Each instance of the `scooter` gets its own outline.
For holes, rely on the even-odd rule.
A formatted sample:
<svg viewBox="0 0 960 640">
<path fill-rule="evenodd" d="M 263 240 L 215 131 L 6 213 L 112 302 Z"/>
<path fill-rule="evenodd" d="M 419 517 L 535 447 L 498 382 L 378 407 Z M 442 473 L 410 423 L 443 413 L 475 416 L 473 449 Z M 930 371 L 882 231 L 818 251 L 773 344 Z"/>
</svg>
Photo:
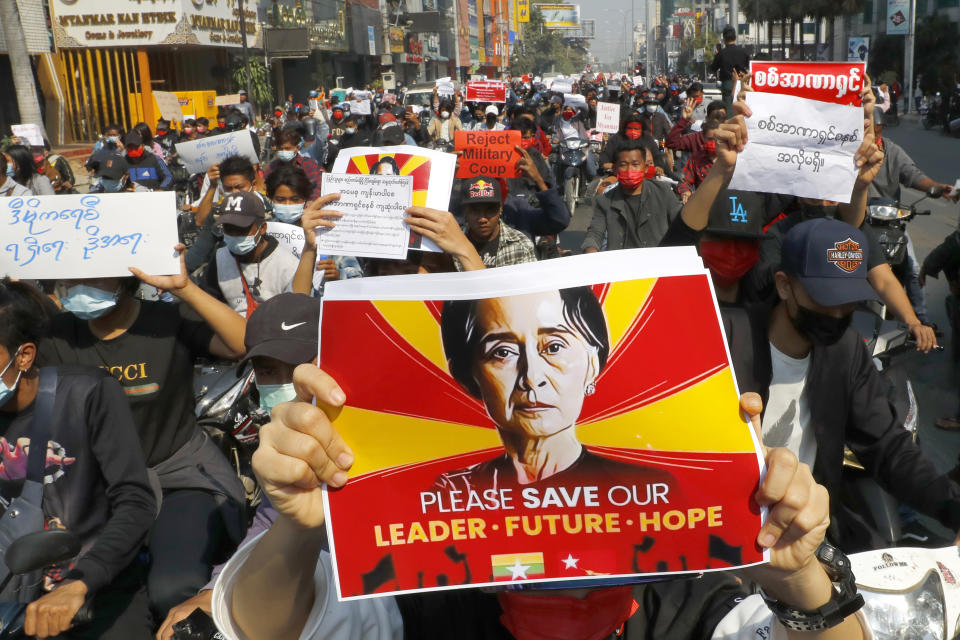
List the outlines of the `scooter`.
<svg viewBox="0 0 960 640">
<path fill-rule="evenodd" d="M 859 593 L 863 596 L 865 603 L 861 610 L 876 640 L 944 640 L 958 637 L 960 631 L 960 547 L 952 545 L 937 549 L 900 547 L 870 551 L 849 555 Z"/>
<path fill-rule="evenodd" d="M 558 185 L 562 185 L 562 191 L 563 199 L 572 214 L 575 210 L 577 202 L 583 194 L 583 190 L 588 181 L 585 174 L 585 168 L 588 150 L 591 144 L 589 140 L 578 138 L 567 138 L 558 147 L 555 170 Z"/>
<path fill-rule="evenodd" d="M 81 541 L 70 531 L 59 529 L 49 529 L 31 533 L 14 540 L 7 549 L 4 555 L 4 560 L 10 572 L 0 585 L 1 593 L 14 577 L 22 578 L 75 558 L 81 551 Z M 27 603 L 13 602 L 0 602 L 0 640 L 19 640 L 28 637 L 23 633 Z M 77 611 L 72 620 L 73 628 L 89 623 L 93 618 L 89 600 Z"/>
</svg>

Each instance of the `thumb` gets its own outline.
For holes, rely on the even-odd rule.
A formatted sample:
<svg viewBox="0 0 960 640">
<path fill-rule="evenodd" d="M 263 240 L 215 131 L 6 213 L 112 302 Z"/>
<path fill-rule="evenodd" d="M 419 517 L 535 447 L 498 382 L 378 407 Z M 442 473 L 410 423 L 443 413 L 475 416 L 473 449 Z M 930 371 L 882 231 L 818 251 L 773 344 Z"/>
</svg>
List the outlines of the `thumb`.
<svg viewBox="0 0 960 640">
<path fill-rule="evenodd" d="M 740 402 L 741 416 L 745 421 L 749 421 L 758 439 L 762 442 L 761 417 L 763 409 L 763 402 L 761 397 L 758 393 L 752 392 L 748 392 L 740 395 Z"/>
</svg>

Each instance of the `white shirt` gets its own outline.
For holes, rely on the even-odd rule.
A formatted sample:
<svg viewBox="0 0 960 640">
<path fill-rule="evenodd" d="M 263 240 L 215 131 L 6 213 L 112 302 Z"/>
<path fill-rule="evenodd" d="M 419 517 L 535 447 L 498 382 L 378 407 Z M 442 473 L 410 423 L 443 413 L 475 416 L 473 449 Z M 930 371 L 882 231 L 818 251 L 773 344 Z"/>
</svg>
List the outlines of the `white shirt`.
<svg viewBox="0 0 960 640">
<path fill-rule="evenodd" d="M 259 303 L 280 294 L 292 291 L 293 278 L 299 265 L 299 259 L 282 246 L 278 246 L 269 254 L 258 262 L 240 263 L 225 245 L 218 249 L 215 255 L 217 270 L 218 283 L 226 304 L 243 316 L 247 310 L 247 300 L 241 277 L 247 282 L 248 288 L 256 288 L 260 294 L 251 293 Z M 259 286 L 254 286 L 259 278 Z"/>
<path fill-rule="evenodd" d="M 810 419 L 810 412 L 806 383 L 811 357 L 809 353 L 804 359 L 796 359 L 786 355 L 770 344 L 772 367 L 773 374 L 769 389 L 769 396 L 762 424 L 763 443 L 768 447 L 786 447 L 796 454 L 800 461 L 812 467 L 816 456 L 817 446 L 815 435 Z"/>
<path fill-rule="evenodd" d="M 403 619 L 395 600 L 389 596 L 354 600 L 343 602 L 338 599 L 334 585 L 330 553 L 322 551 L 316 566 L 314 575 L 315 599 L 304 628 L 299 636 L 300 640 L 403 640 Z M 724 617 L 713 631 L 712 640 L 787 640 L 787 631 L 774 617 L 758 594 L 746 597 Z M 263 534 L 240 547 L 224 568 L 217 579 L 212 596 L 212 614 L 219 631 L 229 640 L 248 640 L 232 616 L 233 590 L 238 572 Z M 866 640 L 874 639 L 861 612 L 856 614 L 860 620 Z M 266 609 L 262 615 L 271 615 Z"/>
<path fill-rule="evenodd" d="M 473 128 L 474 131 L 502 131 L 506 129 L 505 125 L 497 121 L 492 129 L 488 127 L 485 121 L 480 121 L 475 124 Z"/>
</svg>

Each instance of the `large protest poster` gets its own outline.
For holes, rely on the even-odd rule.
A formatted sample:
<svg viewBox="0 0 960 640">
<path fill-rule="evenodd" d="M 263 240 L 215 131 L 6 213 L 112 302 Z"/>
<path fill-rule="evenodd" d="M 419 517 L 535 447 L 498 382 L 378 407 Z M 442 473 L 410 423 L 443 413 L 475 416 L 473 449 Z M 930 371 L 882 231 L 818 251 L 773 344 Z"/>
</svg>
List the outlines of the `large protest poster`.
<svg viewBox="0 0 960 640">
<path fill-rule="evenodd" d="M 466 85 L 466 101 L 471 102 L 481 102 L 506 103 L 506 92 L 507 88 L 506 83 L 497 81 L 489 81 L 487 82 L 468 82 Z"/>
<path fill-rule="evenodd" d="M 459 131 L 454 133 L 455 151 L 461 152 L 456 177 L 467 178 L 483 175 L 495 178 L 513 178 L 518 176 L 517 163 L 521 157 L 516 148 L 521 143 L 521 133 L 515 130 L 505 130 L 503 131 Z"/>
<path fill-rule="evenodd" d="M 596 129 L 603 133 L 618 133 L 620 126 L 620 105 L 616 103 L 598 102 L 597 107 Z"/>
<path fill-rule="evenodd" d="M 186 168 L 192 173 L 204 172 L 228 156 L 239 155 L 246 157 L 254 165 L 258 164 L 259 160 L 254 149 L 250 132 L 245 129 L 217 135 L 190 141 L 177 143 L 175 146 L 180 159 Z"/>
<path fill-rule="evenodd" d="M 0 207 L 0 228 L 4 229 L 0 255 L 0 276 L 24 279 L 49 279 L 130 276 L 129 267 L 136 267 L 148 274 L 165 275 L 180 273 L 180 263 L 173 247 L 178 243 L 176 201 L 174 192 L 132 193 L 38 196 L 3 198 Z"/>
<path fill-rule="evenodd" d="M 340 597 L 348 599 L 393 593 L 521 582 L 716 570 L 765 561 L 765 553 L 754 544 L 764 514 L 752 500 L 763 467 L 753 432 L 739 417 L 737 391 L 709 277 L 691 247 L 602 253 L 462 274 L 402 276 L 327 283 L 321 321 L 320 366 L 338 381 L 348 399 L 335 425 L 357 457 L 344 488 L 325 491 L 328 535 Z M 526 454 L 534 441 L 551 452 L 546 463 Z M 519 479 L 520 461 L 532 478 Z"/>
<path fill-rule="evenodd" d="M 731 189 L 771 192 L 846 203 L 850 200 L 857 173 L 854 156 L 863 140 L 863 114 L 860 94 L 863 89 L 864 63 L 827 63 L 751 62 L 752 91 L 746 93 L 745 101 L 753 113 L 746 121 L 749 142 L 738 158 L 736 169 L 729 185 Z"/>
<path fill-rule="evenodd" d="M 337 155 L 332 173 L 363 174 L 392 172 L 397 175 L 409 175 L 413 177 L 413 206 L 421 206 L 448 211 L 456 166 L 456 155 L 409 145 L 399 145 L 388 147 L 358 147 L 342 149 Z M 417 234 L 411 234 L 412 238 L 410 248 L 437 252 L 441 251 L 432 241 Z"/>
</svg>

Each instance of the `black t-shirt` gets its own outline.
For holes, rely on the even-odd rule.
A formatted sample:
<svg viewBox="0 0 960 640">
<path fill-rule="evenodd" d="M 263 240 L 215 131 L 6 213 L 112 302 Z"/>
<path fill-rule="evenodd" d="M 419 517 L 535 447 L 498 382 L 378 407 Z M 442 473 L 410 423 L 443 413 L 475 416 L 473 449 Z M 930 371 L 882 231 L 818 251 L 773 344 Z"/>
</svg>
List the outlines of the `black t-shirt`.
<svg viewBox="0 0 960 640">
<path fill-rule="evenodd" d="M 713 64 L 713 68 L 718 71 L 718 76 L 721 81 L 728 81 L 733 80 L 732 71 L 737 70 L 741 72 L 746 72 L 749 68 L 749 56 L 744 48 L 734 44 L 730 44 L 723 47 L 719 54 L 717 55 Z"/>
<path fill-rule="evenodd" d="M 147 465 L 153 466 L 167 459 L 189 440 L 196 430 L 194 391 L 192 386 L 194 360 L 199 357 L 209 357 L 209 347 L 214 331 L 186 305 L 147 301 L 140 301 L 141 308 L 138 316 L 130 328 L 120 336 L 108 341 L 99 340 L 91 332 L 87 323 L 68 313 L 59 314 L 51 320 L 50 335 L 40 346 L 40 355 L 44 365 L 80 363 L 105 369 L 119 381 L 130 403 Z"/>
</svg>

